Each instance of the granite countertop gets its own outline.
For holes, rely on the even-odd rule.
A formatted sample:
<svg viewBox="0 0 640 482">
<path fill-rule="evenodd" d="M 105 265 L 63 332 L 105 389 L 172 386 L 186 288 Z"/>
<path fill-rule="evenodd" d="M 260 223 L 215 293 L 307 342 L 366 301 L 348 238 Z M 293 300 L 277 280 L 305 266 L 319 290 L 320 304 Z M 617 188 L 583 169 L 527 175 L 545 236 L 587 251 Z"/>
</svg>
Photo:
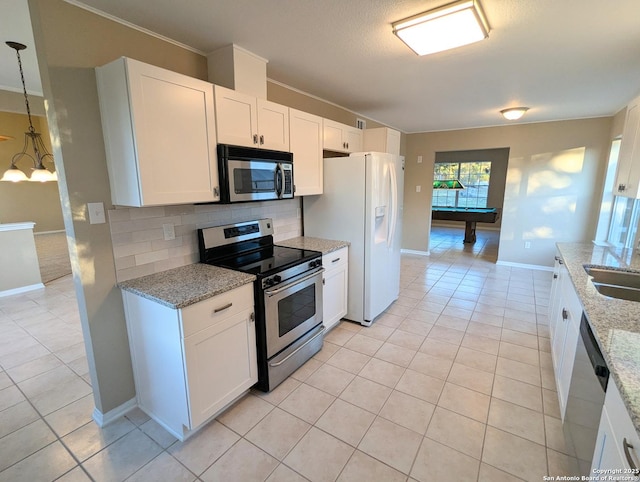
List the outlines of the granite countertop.
<svg viewBox="0 0 640 482">
<path fill-rule="evenodd" d="M 335 240 L 330 240 L 319 238 L 302 236 L 274 243 L 281 246 L 303 249 L 319 251 L 324 255 L 350 245 L 350 242 Z"/>
<path fill-rule="evenodd" d="M 628 270 L 640 270 L 640 256 L 629 250 L 621 250 L 607 247 L 597 246 L 591 243 L 558 243 L 557 246 L 596 337 L 612 375 L 634 423 L 636 429 L 640 434 L 640 303 L 607 297 L 597 292 L 584 268 L 584 264 L 611 267 Z"/>
<path fill-rule="evenodd" d="M 117 287 L 175 309 L 179 309 L 252 282 L 256 279 L 254 275 L 199 263 L 184 266 L 118 283 Z"/>
</svg>

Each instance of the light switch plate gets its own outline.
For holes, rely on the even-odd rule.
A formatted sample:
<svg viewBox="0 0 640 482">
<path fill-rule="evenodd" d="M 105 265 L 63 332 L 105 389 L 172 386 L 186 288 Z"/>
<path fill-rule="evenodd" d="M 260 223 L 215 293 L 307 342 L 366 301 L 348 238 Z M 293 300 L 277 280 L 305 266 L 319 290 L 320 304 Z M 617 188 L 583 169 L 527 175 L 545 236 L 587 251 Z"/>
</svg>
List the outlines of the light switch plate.
<svg viewBox="0 0 640 482">
<path fill-rule="evenodd" d="M 101 224 L 106 223 L 104 205 L 101 201 L 97 203 L 87 203 L 87 209 L 89 216 L 89 224 Z"/>
</svg>

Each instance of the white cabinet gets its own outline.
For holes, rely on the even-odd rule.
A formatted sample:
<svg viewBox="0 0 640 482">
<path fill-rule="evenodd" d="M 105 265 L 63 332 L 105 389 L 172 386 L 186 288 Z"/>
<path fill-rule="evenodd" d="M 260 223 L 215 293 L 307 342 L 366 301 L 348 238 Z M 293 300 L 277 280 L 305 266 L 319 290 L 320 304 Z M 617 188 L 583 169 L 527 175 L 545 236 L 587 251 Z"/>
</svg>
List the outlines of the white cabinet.
<svg viewBox="0 0 640 482">
<path fill-rule="evenodd" d="M 634 198 L 640 197 L 640 96 L 628 105 L 618 159 L 618 168 L 614 190 L 614 194 Z"/>
<path fill-rule="evenodd" d="M 366 151 L 383 152 L 395 155 L 400 155 L 400 147 L 401 133 L 396 130 L 384 127 L 380 128 L 364 129 L 363 146 L 363 150 Z"/>
<path fill-rule="evenodd" d="M 299 196 L 323 194 L 323 118 L 290 108 L 289 122 L 290 136 L 290 149 L 293 154 L 294 170 L 295 194 Z"/>
<path fill-rule="evenodd" d="M 215 85 L 215 102 L 218 143 L 261 148 L 288 152 L 290 148 L 289 141 L 289 111 L 288 107 L 223 87 Z"/>
<path fill-rule="evenodd" d="M 253 284 L 248 284 L 182 309 L 173 309 L 129 292 L 123 291 L 138 406 L 175 436 L 182 440 L 192 431 L 210 419 L 250 388 L 257 380 L 256 341 L 253 306 Z"/>
<path fill-rule="evenodd" d="M 619 392 L 613 378 L 609 378 L 604 406 L 601 417 L 595 450 L 592 463 L 592 474 L 598 474 L 594 470 L 606 471 L 610 470 L 606 480 L 639 480 L 632 477 L 634 469 L 640 467 L 640 439 Z"/>
<path fill-rule="evenodd" d="M 323 323 L 326 329 L 328 330 L 335 326 L 347 312 L 348 292 L 348 246 L 324 255 L 322 261 L 325 271 L 323 279 Z"/>
<path fill-rule="evenodd" d="M 357 128 L 326 119 L 323 120 L 323 149 L 332 151 L 349 153 L 354 152 L 361 152 L 363 145 L 363 137 L 362 130 Z"/>
<path fill-rule="evenodd" d="M 559 276 L 554 281 L 551 303 L 555 305 L 551 310 L 550 326 L 551 338 L 552 357 L 561 415 L 563 421 L 566 408 L 568 394 L 579 335 L 579 329 L 582 313 L 582 307 L 567 271 L 566 267 L 557 261 L 559 268 Z"/>
<path fill-rule="evenodd" d="M 219 201 L 219 194 L 213 84 L 127 58 L 121 58 L 96 69 L 100 106 L 112 200 L 114 205 L 146 206 Z"/>
</svg>

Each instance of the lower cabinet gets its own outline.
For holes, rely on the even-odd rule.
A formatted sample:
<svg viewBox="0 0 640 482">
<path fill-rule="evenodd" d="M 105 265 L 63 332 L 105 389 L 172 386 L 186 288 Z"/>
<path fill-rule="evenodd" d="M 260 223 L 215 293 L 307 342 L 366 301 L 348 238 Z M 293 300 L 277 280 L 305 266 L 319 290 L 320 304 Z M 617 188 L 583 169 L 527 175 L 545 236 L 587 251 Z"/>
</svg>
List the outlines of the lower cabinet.
<svg viewBox="0 0 640 482">
<path fill-rule="evenodd" d="M 551 300 L 555 307 L 551 312 L 550 324 L 552 357 L 561 415 L 563 421 L 566 408 L 568 394 L 573 368 L 579 334 L 579 330 L 582 313 L 582 306 L 565 266 L 560 263 L 558 275 L 552 286 Z"/>
<path fill-rule="evenodd" d="M 325 270 L 323 282 L 324 282 L 323 293 L 323 323 L 327 331 L 335 326 L 347 312 L 348 300 L 348 246 L 324 255 L 322 260 Z"/>
<path fill-rule="evenodd" d="M 210 419 L 241 395 L 257 381 L 257 371 L 253 290 L 251 283 L 182 309 L 173 309 L 129 292 L 123 292 L 134 373 L 138 406 L 171 433 L 181 440 Z"/>
<path fill-rule="evenodd" d="M 604 406 L 601 417 L 595 450 L 592 465 L 591 475 L 605 474 L 600 480 L 640 480 L 633 476 L 637 474 L 636 470 L 640 465 L 640 439 L 613 379 L 609 378 Z"/>
</svg>

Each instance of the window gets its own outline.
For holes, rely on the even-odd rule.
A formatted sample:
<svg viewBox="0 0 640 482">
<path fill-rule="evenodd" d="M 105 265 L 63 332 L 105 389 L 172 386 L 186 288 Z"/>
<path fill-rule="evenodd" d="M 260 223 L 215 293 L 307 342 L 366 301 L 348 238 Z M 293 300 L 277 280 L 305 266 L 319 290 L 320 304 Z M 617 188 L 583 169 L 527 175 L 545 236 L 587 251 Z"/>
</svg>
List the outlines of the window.
<svg viewBox="0 0 640 482">
<path fill-rule="evenodd" d="M 432 204 L 433 207 L 487 207 L 487 202 L 490 179 L 491 167 L 491 161 L 470 161 L 466 162 L 436 162 L 434 165 L 434 180 L 457 179 L 465 186 L 465 190 L 434 189 L 433 193 Z"/>
</svg>

